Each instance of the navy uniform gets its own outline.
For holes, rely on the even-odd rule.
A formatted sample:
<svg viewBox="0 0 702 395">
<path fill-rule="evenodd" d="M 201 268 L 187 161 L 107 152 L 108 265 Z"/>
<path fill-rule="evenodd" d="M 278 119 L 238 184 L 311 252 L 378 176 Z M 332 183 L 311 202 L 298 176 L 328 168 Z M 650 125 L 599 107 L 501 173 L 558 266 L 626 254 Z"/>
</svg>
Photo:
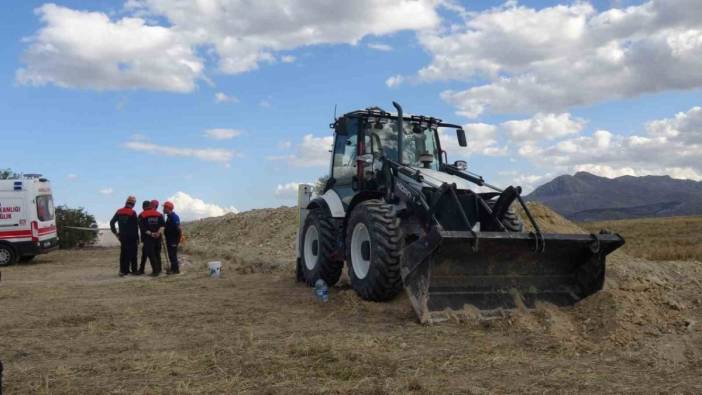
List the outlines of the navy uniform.
<svg viewBox="0 0 702 395">
<path fill-rule="evenodd" d="M 167 216 L 165 231 L 166 245 L 168 256 L 170 263 L 170 273 L 175 274 L 179 274 L 179 264 L 177 254 L 178 246 L 181 240 L 182 233 L 180 225 L 180 218 L 174 211 L 174 204 L 168 201 L 164 203 L 164 211 Z"/>
<path fill-rule="evenodd" d="M 119 273 L 121 277 L 130 273 L 130 269 L 134 274 L 137 270 L 137 254 L 139 239 L 139 226 L 136 212 L 133 209 L 136 199 L 131 195 L 127 200 L 125 206 L 117 211 L 110 222 L 111 231 L 117 236 L 120 242 L 120 266 Z M 118 230 L 114 227 L 118 223 Z"/>
<path fill-rule="evenodd" d="M 151 207 L 149 210 L 145 210 L 141 215 L 141 226 L 144 231 L 144 247 L 152 267 L 152 276 L 157 276 L 161 273 L 162 267 L 160 254 L 161 246 L 161 236 L 162 232 L 165 227 L 165 221 L 163 215 Z"/>
</svg>

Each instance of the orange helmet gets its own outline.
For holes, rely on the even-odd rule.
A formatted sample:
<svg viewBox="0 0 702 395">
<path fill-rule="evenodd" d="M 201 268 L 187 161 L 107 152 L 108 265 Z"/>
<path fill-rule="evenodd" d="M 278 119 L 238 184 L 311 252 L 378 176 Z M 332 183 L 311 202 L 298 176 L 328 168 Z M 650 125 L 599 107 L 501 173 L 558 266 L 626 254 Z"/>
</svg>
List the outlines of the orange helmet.
<svg viewBox="0 0 702 395">
<path fill-rule="evenodd" d="M 172 202 L 168 201 L 166 201 L 163 205 L 164 210 L 173 210 L 174 208 L 174 204 Z"/>
</svg>

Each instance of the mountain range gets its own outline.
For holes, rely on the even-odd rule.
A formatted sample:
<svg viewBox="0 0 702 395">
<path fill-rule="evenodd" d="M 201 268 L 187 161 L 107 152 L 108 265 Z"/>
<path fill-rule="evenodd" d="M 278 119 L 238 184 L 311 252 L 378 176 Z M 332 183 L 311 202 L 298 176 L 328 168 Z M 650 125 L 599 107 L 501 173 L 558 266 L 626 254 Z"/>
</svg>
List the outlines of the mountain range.
<svg viewBox="0 0 702 395">
<path fill-rule="evenodd" d="M 574 175 L 562 175 L 537 188 L 533 192 L 526 196 L 526 200 L 544 203 L 562 215 L 574 221 L 588 221 L 635 218 L 693 215 L 702 215 L 702 182 L 688 180 L 674 179 L 668 176 L 624 176 L 612 179 L 598 176 L 585 172 L 579 172 Z"/>
</svg>

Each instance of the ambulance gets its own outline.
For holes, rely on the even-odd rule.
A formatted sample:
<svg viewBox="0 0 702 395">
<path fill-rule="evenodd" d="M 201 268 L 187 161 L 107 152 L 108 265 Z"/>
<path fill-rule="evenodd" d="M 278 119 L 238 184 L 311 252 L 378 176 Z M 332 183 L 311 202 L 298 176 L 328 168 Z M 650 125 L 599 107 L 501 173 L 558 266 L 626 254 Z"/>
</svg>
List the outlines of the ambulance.
<svg viewBox="0 0 702 395">
<path fill-rule="evenodd" d="M 0 180 L 0 266 L 10 265 L 18 261 L 23 262 L 30 261 L 37 255 L 49 252 L 58 248 L 58 240 L 54 206 L 50 182 L 39 175 L 29 175 L 23 175 L 18 179 Z"/>
</svg>

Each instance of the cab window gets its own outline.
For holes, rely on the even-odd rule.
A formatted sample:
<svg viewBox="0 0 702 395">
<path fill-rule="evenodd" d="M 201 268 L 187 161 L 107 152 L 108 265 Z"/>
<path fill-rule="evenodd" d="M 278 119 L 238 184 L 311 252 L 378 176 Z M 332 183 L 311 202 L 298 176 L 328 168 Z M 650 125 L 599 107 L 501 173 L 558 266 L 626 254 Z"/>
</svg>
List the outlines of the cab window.
<svg viewBox="0 0 702 395">
<path fill-rule="evenodd" d="M 38 220 L 43 222 L 48 221 L 54 220 L 54 207 L 53 200 L 51 195 L 42 195 L 36 197 L 37 214 Z"/>
</svg>

